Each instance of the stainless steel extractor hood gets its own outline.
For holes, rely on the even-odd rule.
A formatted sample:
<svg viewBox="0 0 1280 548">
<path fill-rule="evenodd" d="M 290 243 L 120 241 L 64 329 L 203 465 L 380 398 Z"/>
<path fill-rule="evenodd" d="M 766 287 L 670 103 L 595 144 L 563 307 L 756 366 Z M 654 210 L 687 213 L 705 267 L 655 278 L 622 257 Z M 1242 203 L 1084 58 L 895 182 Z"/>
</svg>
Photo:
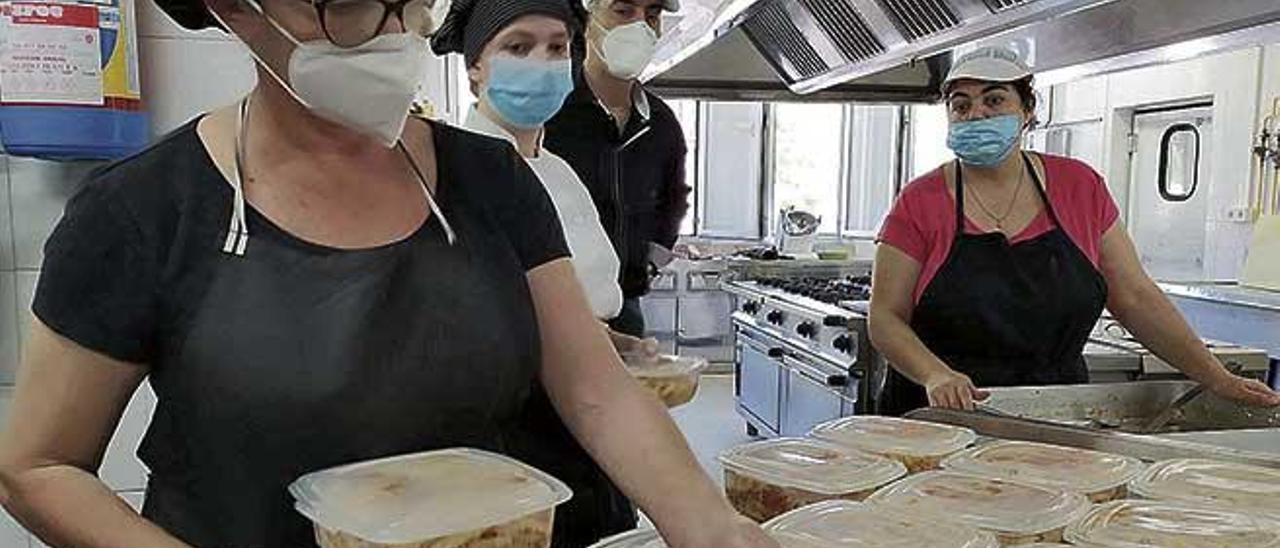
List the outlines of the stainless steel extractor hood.
<svg viewBox="0 0 1280 548">
<path fill-rule="evenodd" d="M 1186 41 L 1228 35 L 1238 36 L 1280 21 L 1280 0 L 686 0 L 687 10 L 671 29 L 645 79 L 667 95 L 744 100 L 837 100 L 913 102 L 936 100 L 940 81 L 956 50 L 991 43 L 1012 44 L 1022 49 L 1037 71 L 1089 65 L 1097 71 L 1151 61 L 1152 55 L 1141 54 Z M 1128 62 L 1107 64 L 1106 60 L 1128 58 Z M 1218 45 L 1242 42 L 1237 38 Z"/>
</svg>

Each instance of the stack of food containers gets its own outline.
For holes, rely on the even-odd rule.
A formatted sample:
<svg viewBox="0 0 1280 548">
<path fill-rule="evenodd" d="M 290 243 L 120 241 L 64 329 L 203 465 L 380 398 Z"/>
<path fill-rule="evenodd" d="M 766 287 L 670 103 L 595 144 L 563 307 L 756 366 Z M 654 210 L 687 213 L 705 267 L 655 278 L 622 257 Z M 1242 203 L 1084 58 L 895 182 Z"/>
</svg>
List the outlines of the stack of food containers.
<svg viewBox="0 0 1280 548">
<path fill-rule="evenodd" d="M 921 516 L 901 513 L 885 508 L 847 501 L 828 501 L 793 511 L 765 524 L 765 529 L 785 548 L 927 547 L 932 548 L 992 548 L 998 545 L 992 536 L 977 529 L 957 522 L 940 521 Z"/>
<path fill-rule="evenodd" d="M 867 501 L 907 513 L 955 520 L 995 534 L 1002 546 L 1061 541 L 1067 526 L 1082 515 L 1089 507 L 1088 500 L 1078 493 L 1003 480 L 944 471 L 934 471 L 911 476 L 876 493 Z"/>
<path fill-rule="evenodd" d="M 943 460 L 973 444 L 977 435 L 969 429 L 927 422 L 877 416 L 852 416 L 820 425 L 811 432 L 811 436 L 862 451 L 887 457 L 903 463 L 911 473 L 937 469 Z"/>
<path fill-rule="evenodd" d="M 306 475 L 290 486 L 298 510 L 315 523 L 317 542 L 322 548 L 444 548 L 460 546 L 501 546 L 507 548 L 546 548 L 550 543 L 555 507 L 569 499 L 572 494 L 562 482 L 505 456 L 469 449 L 453 449 L 390 458 L 339 467 Z"/>
<path fill-rule="evenodd" d="M 697 391 L 702 373 L 708 366 L 707 360 L 700 358 L 663 355 L 655 356 L 623 355 L 628 370 L 636 379 L 653 393 L 671 409 L 692 401 Z"/>
<path fill-rule="evenodd" d="M 1198 459 L 1180 459 L 1157 463 L 1132 482 L 1131 488 L 1135 496 L 1148 499 L 1186 502 L 1220 507 L 1235 511 L 1257 513 L 1269 516 L 1280 516 L 1280 470 L 1268 468 Z"/>
<path fill-rule="evenodd" d="M 832 499 L 863 500 L 878 489 L 905 476 L 907 471 L 904 465 L 896 461 L 850 449 L 820 440 L 785 438 L 745 445 L 726 451 L 720 458 L 725 470 L 726 494 L 733 505 L 745 516 L 763 522 L 789 511 L 814 503 Z"/>
<path fill-rule="evenodd" d="M 1011 480 L 1050 488 L 1067 490 L 1085 494 L 1092 502 L 1101 503 L 1124 498 L 1128 495 L 1127 484 L 1144 470 L 1143 462 L 1134 458 L 1074 448 L 1020 441 L 1000 441 L 978 446 L 954 455 L 943 462 L 944 469 L 976 475 Z"/>
<path fill-rule="evenodd" d="M 1223 548 L 1228 547 L 1273 548 L 1280 547 L 1280 523 L 1264 517 L 1204 506 L 1198 506 L 1182 503 L 1155 501 L 1123 500 L 1109 503 L 1096 507 L 1082 519 L 1071 526 L 1066 533 L 1066 540 L 1076 545 L 1100 548 L 1133 548 L 1150 547 L 1173 548 Z"/>
</svg>

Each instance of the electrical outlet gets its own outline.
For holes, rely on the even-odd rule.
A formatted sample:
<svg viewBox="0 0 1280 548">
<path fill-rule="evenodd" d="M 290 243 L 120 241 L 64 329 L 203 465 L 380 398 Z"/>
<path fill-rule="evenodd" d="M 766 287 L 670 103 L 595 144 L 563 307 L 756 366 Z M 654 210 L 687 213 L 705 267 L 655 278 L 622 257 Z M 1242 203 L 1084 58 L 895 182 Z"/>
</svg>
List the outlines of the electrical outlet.
<svg viewBox="0 0 1280 548">
<path fill-rule="evenodd" d="M 1227 220 L 1238 223 L 1247 223 L 1251 222 L 1253 217 L 1251 207 L 1234 207 L 1227 209 L 1226 214 Z"/>
</svg>

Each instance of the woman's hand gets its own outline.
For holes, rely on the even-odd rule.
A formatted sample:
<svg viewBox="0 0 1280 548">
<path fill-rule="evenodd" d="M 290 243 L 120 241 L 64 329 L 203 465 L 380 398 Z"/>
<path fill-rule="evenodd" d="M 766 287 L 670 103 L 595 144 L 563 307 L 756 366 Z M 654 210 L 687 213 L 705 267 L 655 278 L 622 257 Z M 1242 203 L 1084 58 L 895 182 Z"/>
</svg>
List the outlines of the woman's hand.
<svg viewBox="0 0 1280 548">
<path fill-rule="evenodd" d="M 1238 376 L 1224 370 L 1222 375 L 1215 380 L 1207 383 L 1209 390 L 1220 397 L 1252 407 L 1273 407 L 1280 406 L 1280 394 L 1278 394 L 1265 384 L 1259 381 Z"/>
<path fill-rule="evenodd" d="M 735 513 L 726 520 L 725 525 L 717 527 L 709 527 L 704 530 L 707 534 L 683 544 L 679 543 L 672 544 L 672 548 L 781 548 L 779 543 L 764 532 L 759 525 L 749 519 Z"/>
<path fill-rule="evenodd" d="M 984 400 L 988 397 L 989 393 L 978 389 L 968 376 L 953 370 L 948 369 L 927 380 L 925 384 L 930 406 L 954 409 L 972 410 L 976 407 L 974 402 Z"/>
<path fill-rule="evenodd" d="M 626 357 L 655 358 L 659 355 L 659 344 L 657 340 L 653 338 L 639 338 L 614 331 L 610 329 L 608 332 L 611 340 L 619 355 Z"/>
</svg>

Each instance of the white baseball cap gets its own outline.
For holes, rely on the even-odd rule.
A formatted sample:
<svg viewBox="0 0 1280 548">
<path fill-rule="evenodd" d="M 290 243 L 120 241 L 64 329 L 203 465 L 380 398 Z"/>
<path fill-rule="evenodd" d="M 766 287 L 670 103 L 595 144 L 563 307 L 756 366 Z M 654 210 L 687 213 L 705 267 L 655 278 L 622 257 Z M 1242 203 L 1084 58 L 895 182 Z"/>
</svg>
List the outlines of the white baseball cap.
<svg viewBox="0 0 1280 548">
<path fill-rule="evenodd" d="M 943 90 L 956 81 L 966 79 L 994 82 L 1013 82 L 1032 76 L 1032 71 L 1016 51 L 1002 47 L 983 47 L 962 56 L 954 63 L 943 84 Z"/>
<path fill-rule="evenodd" d="M 675 12 L 680 10 L 681 6 L 680 0 L 662 0 L 663 8 L 667 11 Z M 590 9 L 592 4 L 602 0 L 583 0 L 583 6 L 588 9 Z M 605 0 L 609 2 L 614 0 Z"/>
</svg>

